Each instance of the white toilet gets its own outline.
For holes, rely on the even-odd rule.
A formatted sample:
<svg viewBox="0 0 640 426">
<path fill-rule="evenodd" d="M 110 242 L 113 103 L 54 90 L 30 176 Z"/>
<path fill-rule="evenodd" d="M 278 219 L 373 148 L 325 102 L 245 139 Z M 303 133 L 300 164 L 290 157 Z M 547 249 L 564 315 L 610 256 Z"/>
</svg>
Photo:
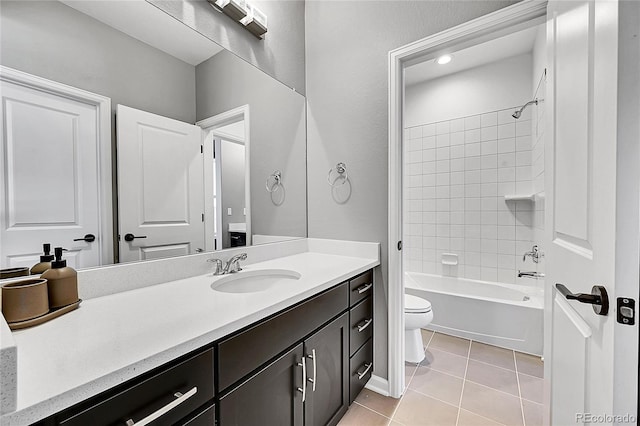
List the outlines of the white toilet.
<svg viewBox="0 0 640 426">
<path fill-rule="evenodd" d="M 420 363 L 425 357 L 421 329 L 431 323 L 433 315 L 431 304 L 428 300 L 413 295 L 405 294 L 405 307 L 404 311 L 405 327 L 405 361 L 413 363 Z"/>
</svg>

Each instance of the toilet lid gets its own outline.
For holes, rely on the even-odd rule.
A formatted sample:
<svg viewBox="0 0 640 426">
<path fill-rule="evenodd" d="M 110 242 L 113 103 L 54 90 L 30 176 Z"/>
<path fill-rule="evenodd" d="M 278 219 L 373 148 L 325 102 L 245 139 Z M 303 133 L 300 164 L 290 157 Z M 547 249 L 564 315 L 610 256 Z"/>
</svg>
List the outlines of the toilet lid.
<svg viewBox="0 0 640 426">
<path fill-rule="evenodd" d="M 413 295 L 405 294 L 405 312 L 416 313 L 425 313 L 431 311 L 431 303 L 427 300 Z"/>
</svg>

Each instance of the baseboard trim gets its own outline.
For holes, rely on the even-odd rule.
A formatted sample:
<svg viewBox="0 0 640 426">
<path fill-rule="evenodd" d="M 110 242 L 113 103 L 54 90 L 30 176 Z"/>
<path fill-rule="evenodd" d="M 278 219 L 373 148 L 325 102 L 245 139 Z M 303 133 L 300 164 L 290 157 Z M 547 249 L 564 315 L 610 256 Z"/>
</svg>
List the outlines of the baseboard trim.
<svg viewBox="0 0 640 426">
<path fill-rule="evenodd" d="M 364 387 L 368 389 L 384 396 L 389 396 L 389 384 L 388 380 L 373 374 L 368 382 Z"/>
</svg>

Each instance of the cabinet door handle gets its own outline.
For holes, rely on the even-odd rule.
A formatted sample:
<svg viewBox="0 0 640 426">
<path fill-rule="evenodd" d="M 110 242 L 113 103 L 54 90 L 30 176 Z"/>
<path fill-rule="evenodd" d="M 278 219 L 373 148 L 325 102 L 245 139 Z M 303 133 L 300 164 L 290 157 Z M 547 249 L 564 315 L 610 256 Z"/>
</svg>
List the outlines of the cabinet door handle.
<svg viewBox="0 0 640 426">
<path fill-rule="evenodd" d="M 362 332 L 372 324 L 373 319 L 370 318 L 370 319 L 363 320 L 363 321 L 358 324 L 357 323 L 357 328 L 358 332 Z"/>
<path fill-rule="evenodd" d="M 312 391 L 315 392 L 316 386 L 316 359 L 316 353 L 314 348 L 312 351 L 312 355 L 308 355 L 308 359 L 309 358 L 313 360 L 313 378 L 308 378 L 308 381 L 312 383 Z"/>
<path fill-rule="evenodd" d="M 358 379 L 360 380 L 369 372 L 372 367 L 372 363 L 368 363 L 370 364 L 364 364 L 365 369 L 361 372 L 356 372 L 357 376 L 358 374 Z"/>
<path fill-rule="evenodd" d="M 184 394 L 177 392 L 173 395 L 178 399 L 176 399 L 154 412 L 149 415 L 138 422 L 134 422 L 132 418 L 126 421 L 126 426 L 144 426 L 149 424 L 163 415 L 167 413 L 181 404 L 190 398 L 197 393 L 197 387 L 193 387 L 191 390 Z"/>
<path fill-rule="evenodd" d="M 359 293 L 357 294 L 361 294 L 369 290 L 373 285 L 372 283 L 368 283 L 357 288 L 356 291 Z"/>
<path fill-rule="evenodd" d="M 304 403 L 306 399 L 306 384 L 307 380 L 306 363 L 305 357 L 303 356 L 301 360 L 301 362 L 297 363 L 298 366 L 302 366 L 303 373 L 302 388 L 298 386 L 297 390 L 302 393 L 302 402 Z"/>
</svg>

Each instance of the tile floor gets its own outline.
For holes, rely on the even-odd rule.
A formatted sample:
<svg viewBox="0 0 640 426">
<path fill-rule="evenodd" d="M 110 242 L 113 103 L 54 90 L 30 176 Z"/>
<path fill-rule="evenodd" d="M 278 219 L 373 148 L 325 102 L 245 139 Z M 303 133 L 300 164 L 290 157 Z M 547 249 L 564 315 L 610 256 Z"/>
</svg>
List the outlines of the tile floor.
<svg viewBox="0 0 640 426">
<path fill-rule="evenodd" d="M 423 340 L 426 345 L 426 359 L 418 365 L 406 363 L 405 369 L 407 390 L 401 399 L 385 397 L 366 389 L 361 393 L 340 422 L 338 426 L 374 426 L 378 425 L 433 426 L 527 425 L 525 426 L 542 425 L 543 364 L 541 358 L 439 333 L 423 330 Z"/>
</svg>

